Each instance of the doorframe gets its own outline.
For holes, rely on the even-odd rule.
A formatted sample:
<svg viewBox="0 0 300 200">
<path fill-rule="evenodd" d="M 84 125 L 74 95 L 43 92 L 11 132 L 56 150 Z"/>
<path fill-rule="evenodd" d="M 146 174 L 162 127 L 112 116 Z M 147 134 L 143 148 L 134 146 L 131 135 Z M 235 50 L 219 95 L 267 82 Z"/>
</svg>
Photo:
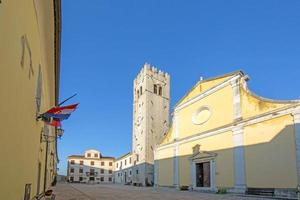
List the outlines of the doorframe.
<svg viewBox="0 0 300 200">
<path fill-rule="evenodd" d="M 191 172 L 192 178 L 192 184 L 193 190 L 206 191 L 217 191 L 215 179 L 216 171 L 215 159 L 211 158 L 207 158 L 205 159 L 200 159 L 192 160 L 191 165 L 192 170 L 191 168 L 192 174 Z M 197 187 L 196 174 L 196 164 L 200 163 L 204 163 L 206 162 L 210 162 L 210 187 Z"/>
</svg>

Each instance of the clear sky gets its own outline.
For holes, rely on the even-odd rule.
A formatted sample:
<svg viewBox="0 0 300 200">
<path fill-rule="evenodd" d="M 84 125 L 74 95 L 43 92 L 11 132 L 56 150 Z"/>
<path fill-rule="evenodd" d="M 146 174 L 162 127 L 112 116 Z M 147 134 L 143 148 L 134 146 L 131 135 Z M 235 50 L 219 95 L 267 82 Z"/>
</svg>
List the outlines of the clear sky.
<svg viewBox="0 0 300 200">
<path fill-rule="evenodd" d="M 103 155 L 117 157 L 131 150 L 133 80 L 145 62 L 149 63 L 171 75 L 171 107 L 202 77 L 207 78 L 240 69 L 250 76 L 249 87 L 256 93 L 265 97 L 277 99 L 293 99 L 300 98 L 300 0 L 294 0 L 151 0 L 75 0 L 62 0 L 62 39 L 60 93 L 61 100 L 77 92 L 78 96 L 68 103 L 80 102 L 80 106 L 67 121 L 63 122 L 65 133 L 58 145 L 60 173 L 64 174 L 66 170 L 66 157 L 71 154 L 83 154 L 86 149 L 93 148 L 100 150 Z"/>
</svg>

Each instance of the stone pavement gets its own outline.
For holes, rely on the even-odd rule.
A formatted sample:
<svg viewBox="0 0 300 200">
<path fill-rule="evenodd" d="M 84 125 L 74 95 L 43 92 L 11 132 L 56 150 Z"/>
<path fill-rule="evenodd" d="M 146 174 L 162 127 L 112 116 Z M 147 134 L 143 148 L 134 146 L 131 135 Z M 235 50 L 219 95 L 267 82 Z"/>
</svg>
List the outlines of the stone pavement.
<svg viewBox="0 0 300 200">
<path fill-rule="evenodd" d="M 227 200 L 260 200 L 268 198 L 256 197 L 246 197 L 237 195 L 227 194 L 223 195 L 206 193 L 195 192 L 185 191 L 179 191 L 172 189 L 162 188 L 156 189 L 149 187 L 146 188 L 142 187 L 127 186 L 110 184 L 98 184 L 96 185 L 78 184 L 58 183 L 54 190 L 55 195 L 56 193 L 56 200 L 124 200 L 162 200 L 160 199 L 167 200 L 220 200 L 218 199 Z"/>
</svg>

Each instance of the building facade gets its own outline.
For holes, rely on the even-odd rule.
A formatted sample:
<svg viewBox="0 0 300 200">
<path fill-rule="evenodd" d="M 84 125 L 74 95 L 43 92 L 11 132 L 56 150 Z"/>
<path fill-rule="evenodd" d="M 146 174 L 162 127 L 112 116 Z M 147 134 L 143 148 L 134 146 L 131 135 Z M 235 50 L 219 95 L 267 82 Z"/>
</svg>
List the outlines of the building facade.
<svg viewBox="0 0 300 200">
<path fill-rule="evenodd" d="M 133 158 L 131 153 L 132 152 L 128 153 L 115 160 L 115 166 L 114 177 L 115 183 L 120 184 L 124 184 L 128 185 L 132 184 L 132 177 L 133 171 L 132 173 L 133 162 Z"/>
<path fill-rule="evenodd" d="M 1 101 L 0 108 L 1 118 L 0 153 L 2 161 L 0 163 L 1 188 L 0 199 L 13 200 L 17 200 L 21 199 L 28 200 L 42 193 L 49 188 L 54 181 L 56 175 L 57 163 L 56 138 L 56 130 L 46 125 L 41 121 L 37 121 L 36 118 L 39 114 L 58 104 L 60 41 L 60 0 L 49 1 L 15 0 L 8 1 L 0 1 L 0 88 L 0 95 Z"/>
<path fill-rule="evenodd" d="M 257 194 L 266 194 L 289 197 L 296 196 L 297 188 L 299 189 L 300 173 L 300 101 L 279 101 L 263 98 L 256 95 L 248 89 L 247 84 L 248 77 L 242 71 L 232 73 L 198 82 L 178 103 L 175 107 L 171 126 L 166 136 L 155 151 L 155 185 L 180 188 L 184 186 L 194 190 L 205 190 L 216 191 L 223 188 L 229 192 Z"/>
<path fill-rule="evenodd" d="M 72 155 L 68 157 L 67 179 L 69 182 L 86 183 L 114 183 L 114 174 L 113 176 L 114 168 L 114 164 L 115 158 L 111 157 L 102 156 L 100 152 L 96 150 L 87 150 L 84 155 Z"/>
</svg>

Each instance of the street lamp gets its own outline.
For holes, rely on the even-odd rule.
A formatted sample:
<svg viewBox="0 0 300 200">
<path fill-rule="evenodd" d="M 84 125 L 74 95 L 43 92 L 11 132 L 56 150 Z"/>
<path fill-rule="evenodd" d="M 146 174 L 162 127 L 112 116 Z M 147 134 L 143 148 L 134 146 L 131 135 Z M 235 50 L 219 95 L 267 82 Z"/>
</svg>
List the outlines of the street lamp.
<svg viewBox="0 0 300 200">
<path fill-rule="evenodd" d="M 57 138 L 61 138 L 63 136 L 64 130 L 62 128 L 58 127 L 56 130 L 56 135 L 59 137 Z"/>
</svg>

